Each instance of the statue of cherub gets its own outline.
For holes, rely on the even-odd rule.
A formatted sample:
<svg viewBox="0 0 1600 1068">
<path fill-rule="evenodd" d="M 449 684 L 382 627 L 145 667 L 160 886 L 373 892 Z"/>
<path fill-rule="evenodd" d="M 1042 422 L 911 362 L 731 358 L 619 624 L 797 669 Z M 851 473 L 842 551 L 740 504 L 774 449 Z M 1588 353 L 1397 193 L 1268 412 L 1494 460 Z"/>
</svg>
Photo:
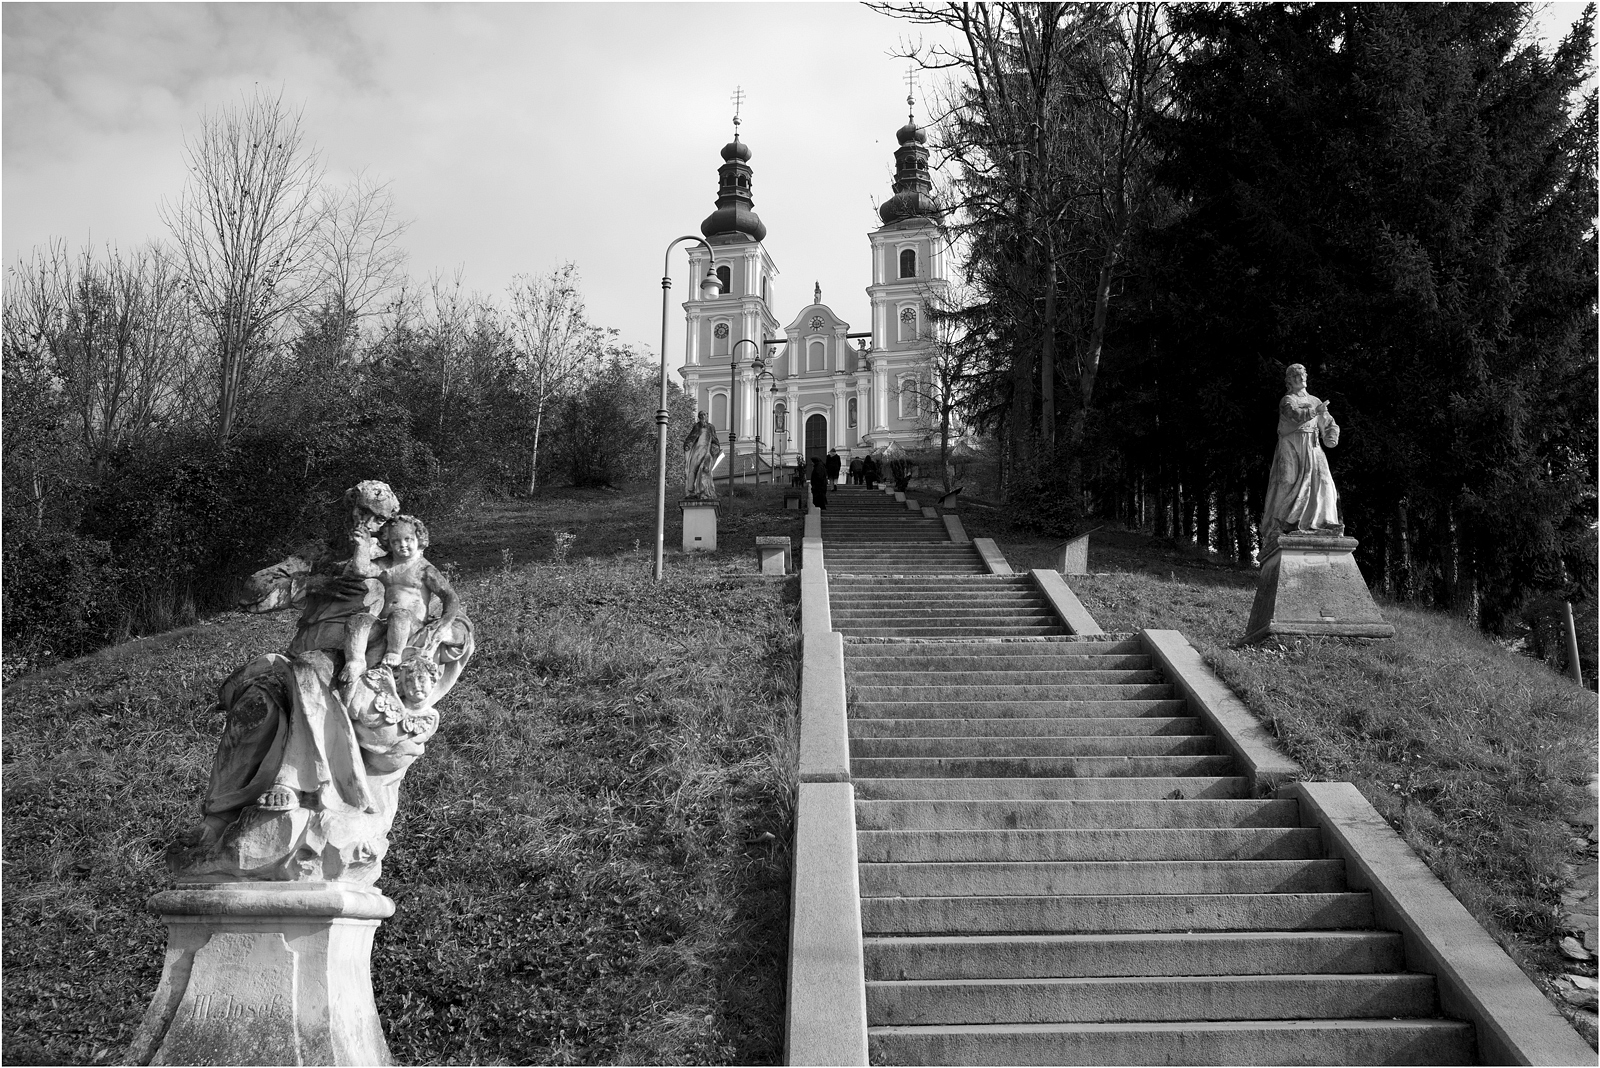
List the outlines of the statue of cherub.
<svg viewBox="0 0 1600 1068">
<path fill-rule="evenodd" d="M 389 520 L 378 534 L 389 551 L 384 563 L 372 559 L 379 540 L 370 536 L 357 541 L 356 551 L 347 567 L 347 574 L 378 581 L 383 598 L 372 616 L 387 623 L 383 664 L 392 668 L 399 665 L 410 638 L 426 622 L 429 594 L 438 595 L 443 610 L 433 641 L 420 650 L 423 657 L 430 656 L 437 641 L 459 614 L 459 601 L 448 579 L 423 555 L 430 542 L 426 526 L 416 516 L 400 515 Z M 348 634 L 345 663 L 340 678 L 349 687 L 365 671 L 372 620 L 361 626 L 352 626 Z"/>
</svg>

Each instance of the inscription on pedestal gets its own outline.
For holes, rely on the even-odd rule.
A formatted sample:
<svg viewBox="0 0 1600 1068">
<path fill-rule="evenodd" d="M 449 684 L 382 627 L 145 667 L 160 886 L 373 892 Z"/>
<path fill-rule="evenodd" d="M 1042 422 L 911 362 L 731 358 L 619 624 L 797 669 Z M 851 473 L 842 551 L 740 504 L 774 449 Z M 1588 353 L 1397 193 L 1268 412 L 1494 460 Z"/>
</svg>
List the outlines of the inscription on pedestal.
<svg viewBox="0 0 1600 1068">
<path fill-rule="evenodd" d="M 195 954 L 187 986 L 154 1064 L 192 1065 L 242 1063 L 269 1065 L 305 1063 L 298 1038 L 296 954 L 279 932 L 216 932 Z M 247 1062 L 239 1059 L 241 1052 L 254 1054 Z"/>
</svg>

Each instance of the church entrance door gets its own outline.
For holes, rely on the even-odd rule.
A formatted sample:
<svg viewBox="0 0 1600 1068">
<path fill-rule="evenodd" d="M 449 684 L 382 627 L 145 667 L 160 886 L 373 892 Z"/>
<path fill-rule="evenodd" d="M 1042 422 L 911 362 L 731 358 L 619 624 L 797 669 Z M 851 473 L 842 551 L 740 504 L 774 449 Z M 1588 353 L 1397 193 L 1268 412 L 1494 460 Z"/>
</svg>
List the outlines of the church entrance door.
<svg viewBox="0 0 1600 1068">
<path fill-rule="evenodd" d="M 810 416 L 805 422 L 805 453 L 808 463 L 811 458 L 825 458 L 828 452 L 827 439 L 827 421 L 825 416 L 819 413 Z"/>
</svg>

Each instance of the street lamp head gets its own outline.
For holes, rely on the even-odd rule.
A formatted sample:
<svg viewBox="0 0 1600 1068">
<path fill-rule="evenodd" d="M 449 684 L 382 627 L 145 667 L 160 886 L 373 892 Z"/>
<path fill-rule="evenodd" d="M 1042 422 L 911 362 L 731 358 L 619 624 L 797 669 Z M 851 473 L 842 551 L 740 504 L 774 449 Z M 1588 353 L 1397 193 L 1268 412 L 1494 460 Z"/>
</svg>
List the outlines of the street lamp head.
<svg viewBox="0 0 1600 1068">
<path fill-rule="evenodd" d="M 754 360 L 752 365 L 755 373 L 759 376 L 765 371 L 765 365 L 759 355 Z"/>
<path fill-rule="evenodd" d="M 708 268 L 707 273 L 700 285 L 702 299 L 709 300 L 714 299 L 721 295 L 721 284 L 714 270 Z"/>
</svg>

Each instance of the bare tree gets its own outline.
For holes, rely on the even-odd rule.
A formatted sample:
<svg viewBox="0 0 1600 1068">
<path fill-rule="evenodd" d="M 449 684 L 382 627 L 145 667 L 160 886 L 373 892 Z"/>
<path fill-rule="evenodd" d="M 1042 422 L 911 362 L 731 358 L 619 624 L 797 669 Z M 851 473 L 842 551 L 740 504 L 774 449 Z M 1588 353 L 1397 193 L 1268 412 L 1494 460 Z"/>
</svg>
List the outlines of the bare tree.
<svg viewBox="0 0 1600 1068">
<path fill-rule="evenodd" d="M 317 154 L 304 144 L 300 113 L 288 110 L 281 96 L 271 97 L 259 91 L 234 106 L 205 116 L 198 134 L 185 142 L 190 180 L 177 204 L 163 204 L 162 217 L 176 238 L 189 295 L 211 331 L 219 377 L 217 440 L 225 444 L 233 432 L 243 391 L 255 364 L 274 351 L 281 328 L 314 292 L 316 243 L 312 240 L 319 218 L 316 201 L 322 172 Z"/>
<path fill-rule="evenodd" d="M 103 476 L 112 452 L 125 445 L 137 445 L 163 426 L 184 420 L 194 383 L 188 318 L 177 271 L 168 254 L 159 247 L 144 247 L 127 256 L 111 247 L 101 263 L 87 247 L 74 259 L 59 241 L 12 268 L 8 284 L 5 343 L 19 361 L 32 361 L 63 406 L 63 429 L 76 440 L 97 478 Z"/>
<path fill-rule="evenodd" d="M 379 183 L 363 172 L 356 174 L 345 187 L 323 191 L 320 203 L 319 223 L 312 235 L 312 259 L 318 274 L 316 302 L 335 319 L 341 337 L 351 330 L 360 319 L 372 312 L 403 284 L 405 255 L 398 242 L 409 224 L 397 216 L 389 183 Z"/>
<path fill-rule="evenodd" d="M 1166 107 L 1171 45 L 1160 4 L 1126 3 L 950 3 L 924 6 L 872 5 L 884 14 L 950 30 L 953 43 L 904 50 L 907 58 L 954 75 L 944 100 L 939 145 L 958 172 L 953 185 L 956 228 L 969 245 L 968 271 L 1001 334 L 1011 342 L 1009 424 L 1017 457 L 1026 463 L 1034 435 L 1050 449 L 1056 440 L 1055 379 L 1065 369 L 1076 387 L 1068 419 L 1067 443 L 1075 468 L 1093 398 L 1116 280 L 1124 270 L 1129 238 L 1149 201 L 1153 155 L 1147 139 L 1151 116 Z M 1057 354 L 1058 335 L 1070 341 L 1069 361 Z"/>
<path fill-rule="evenodd" d="M 530 495 L 536 489 L 538 454 L 543 423 L 552 400 L 569 388 L 581 370 L 599 363 L 604 332 L 588 323 L 576 266 L 569 262 L 538 278 L 519 274 L 511 283 L 511 328 L 517 352 L 518 368 L 533 415 L 532 439 L 528 486 Z"/>
</svg>

